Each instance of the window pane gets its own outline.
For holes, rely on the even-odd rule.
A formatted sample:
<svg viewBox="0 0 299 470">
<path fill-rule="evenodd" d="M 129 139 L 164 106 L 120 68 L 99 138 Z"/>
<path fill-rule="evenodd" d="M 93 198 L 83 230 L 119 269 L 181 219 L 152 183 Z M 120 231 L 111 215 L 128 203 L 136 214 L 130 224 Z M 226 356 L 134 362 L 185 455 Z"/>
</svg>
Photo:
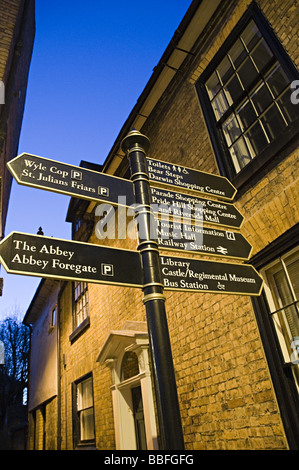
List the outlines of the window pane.
<svg viewBox="0 0 299 470">
<path fill-rule="evenodd" d="M 237 75 L 234 74 L 227 84 L 224 87 L 228 101 L 230 106 L 240 97 L 243 91 L 243 89 Z"/>
<path fill-rule="evenodd" d="M 210 99 L 214 99 L 213 98 L 219 90 L 220 90 L 221 86 L 219 82 L 218 76 L 217 76 L 216 72 L 214 72 L 206 83 L 206 88 L 207 88 Z"/>
<path fill-rule="evenodd" d="M 272 102 L 272 98 L 270 93 L 268 89 L 264 83 L 263 82 L 251 96 L 252 101 L 257 109 L 258 113 L 262 113 Z"/>
<path fill-rule="evenodd" d="M 250 141 L 253 147 L 255 154 L 259 154 L 265 147 L 268 143 L 267 139 L 261 126 L 259 122 L 258 122 L 252 126 L 245 134 L 247 138 L 249 138 Z"/>
<path fill-rule="evenodd" d="M 288 284 L 284 271 L 282 269 L 273 275 L 273 276 L 278 294 L 278 299 L 281 306 L 287 305 L 293 302 L 293 296 Z M 299 336 L 299 323 L 298 314 L 297 310 L 295 306 L 291 306 L 283 310 L 285 314 L 291 333 L 292 337 Z M 298 260 L 293 266 L 294 272 L 297 271 L 298 274 Z M 289 274 L 289 268 L 288 271 Z"/>
<path fill-rule="evenodd" d="M 75 325 L 76 326 L 80 325 L 84 319 L 88 316 L 88 283 L 84 282 L 76 282 L 75 284 L 74 297 L 75 303 L 74 307 Z"/>
<path fill-rule="evenodd" d="M 251 161 L 251 157 L 247 147 L 243 138 L 242 136 L 231 148 L 230 151 L 236 171 L 237 173 Z"/>
<path fill-rule="evenodd" d="M 78 411 L 85 409 L 89 407 L 93 406 L 92 382 L 92 381 L 91 377 L 87 380 L 82 382 L 77 385 L 77 403 Z"/>
<path fill-rule="evenodd" d="M 51 327 L 55 326 L 56 323 L 57 309 L 55 306 L 52 310 L 51 315 Z"/>
<path fill-rule="evenodd" d="M 242 83 L 245 89 L 248 89 L 252 82 L 257 78 L 258 74 L 258 73 L 255 67 L 250 58 L 249 56 L 243 63 L 238 70 L 238 73 L 240 77 Z"/>
<path fill-rule="evenodd" d="M 94 439 L 95 435 L 94 428 L 94 417 L 93 408 L 87 410 L 85 410 L 80 413 L 80 440 L 87 440 Z"/>
<path fill-rule="evenodd" d="M 223 129 L 227 142 L 229 146 L 240 136 L 241 132 L 238 122 L 235 116 L 233 115 L 226 120 L 223 125 Z"/>
<path fill-rule="evenodd" d="M 299 300 L 299 259 L 294 259 L 294 256 L 291 257 L 286 259 L 285 262 L 290 280 L 291 282 L 293 291 L 296 299 Z"/>
<path fill-rule="evenodd" d="M 252 49 L 257 42 L 261 36 L 261 34 L 259 30 L 253 20 L 251 20 L 241 35 L 241 36 L 249 51 Z"/>
<path fill-rule="evenodd" d="M 85 408 L 89 407 L 93 405 L 92 383 L 92 381 L 90 378 L 82 383 L 83 400 L 83 404 L 84 408 Z"/>
<path fill-rule="evenodd" d="M 285 314 L 291 334 L 292 339 L 293 338 L 298 337 L 299 339 L 299 329 L 298 310 L 298 306 L 293 305 L 283 310 Z"/>
<path fill-rule="evenodd" d="M 139 374 L 139 366 L 138 359 L 137 355 L 133 352 L 129 351 L 127 351 L 124 356 L 121 367 L 121 380 L 125 380 L 129 378 Z"/>
<path fill-rule="evenodd" d="M 274 140 L 286 126 L 285 122 L 282 117 L 276 105 L 274 103 L 269 109 L 263 116 L 261 119 L 262 122 L 270 140 Z"/>
<path fill-rule="evenodd" d="M 229 108 L 228 103 L 223 91 L 220 91 L 217 95 L 212 102 L 213 109 L 217 120 L 219 120 L 222 116 L 228 109 Z"/>
<path fill-rule="evenodd" d="M 239 118 L 239 121 L 244 132 L 254 121 L 257 117 L 256 113 L 252 104 L 248 99 L 237 111 L 237 114 Z"/>
<path fill-rule="evenodd" d="M 217 68 L 219 74 L 223 84 L 225 84 L 231 76 L 233 72 L 233 69 L 229 60 L 227 56 L 224 57 L 224 58 Z"/>
<path fill-rule="evenodd" d="M 267 83 L 271 90 L 274 96 L 277 97 L 284 89 L 288 85 L 289 81 L 287 76 L 285 72 L 283 71 L 281 66 L 278 64 L 266 79 Z"/>
<path fill-rule="evenodd" d="M 80 283 L 76 283 L 75 286 L 76 286 L 75 289 L 75 300 L 79 297 L 80 293 Z"/>
<path fill-rule="evenodd" d="M 298 105 L 292 103 L 290 98 L 290 94 L 291 94 L 289 87 L 284 93 L 277 101 L 284 116 L 288 123 L 291 123 L 298 115 Z"/>
<path fill-rule="evenodd" d="M 235 68 L 237 68 L 245 58 L 247 54 L 246 50 L 245 50 L 243 45 L 239 38 L 229 51 L 228 54 L 230 58 L 234 64 Z"/>
<path fill-rule="evenodd" d="M 266 43 L 264 39 L 262 39 L 262 40 L 255 48 L 252 52 L 251 55 L 259 71 L 263 70 L 263 69 L 269 62 L 273 56 L 272 52 Z"/>
</svg>

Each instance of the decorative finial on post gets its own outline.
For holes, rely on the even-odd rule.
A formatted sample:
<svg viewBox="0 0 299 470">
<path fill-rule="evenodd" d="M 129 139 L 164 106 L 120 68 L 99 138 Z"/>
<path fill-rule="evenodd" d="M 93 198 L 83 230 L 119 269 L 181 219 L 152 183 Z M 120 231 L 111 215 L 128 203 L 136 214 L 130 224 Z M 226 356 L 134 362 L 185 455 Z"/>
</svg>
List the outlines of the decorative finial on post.
<svg viewBox="0 0 299 470">
<path fill-rule="evenodd" d="M 147 136 L 146 136 L 142 134 L 138 131 L 134 129 L 128 133 L 126 137 L 122 140 L 121 145 L 122 150 L 126 153 L 131 149 L 135 147 L 138 147 L 138 143 L 142 149 L 147 153 L 149 149 L 150 145 L 150 141 Z"/>
</svg>

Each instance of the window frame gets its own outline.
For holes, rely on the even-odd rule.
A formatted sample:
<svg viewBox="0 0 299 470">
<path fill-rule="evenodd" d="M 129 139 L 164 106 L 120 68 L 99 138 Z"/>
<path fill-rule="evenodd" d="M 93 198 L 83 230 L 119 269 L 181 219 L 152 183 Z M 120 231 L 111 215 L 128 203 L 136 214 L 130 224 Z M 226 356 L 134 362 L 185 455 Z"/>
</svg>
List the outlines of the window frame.
<svg viewBox="0 0 299 470">
<path fill-rule="evenodd" d="M 50 311 L 49 328 L 49 333 L 51 332 L 55 329 L 57 321 L 58 307 L 58 305 L 56 304 L 54 305 L 53 305 Z"/>
<path fill-rule="evenodd" d="M 78 328 L 89 316 L 89 289 L 88 282 L 82 281 L 73 281 L 72 284 L 72 290 L 73 312 L 73 323 L 74 329 Z M 76 306 L 86 294 L 88 296 L 86 305 L 87 312 L 83 319 L 81 317 L 81 321 L 77 321 L 77 317 Z M 79 284 L 85 284 L 84 288 L 81 291 L 77 298 L 76 296 L 76 289 Z M 83 311 L 81 307 L 80 312 Z"/>
<path fill-rule="evenodd" d="M 299 450 L 299 401 L 298 392 L 294 380 L 291 365 L 285 363 L 283 355 L 271 316 L 271 310 L 264 288 L 261 297 L 252 297 L 251 299 L 263 345 L 277 400 L 281 412 L 281 416 L 283 423 L 290 450 Z M 298 246 L 299 232 L 299 222 L 271 243 L 260 252 L 251 258 L 250 262 L 259 271 Z"/>
<path fill-rule="evenodd" d="M 88 302 L 87 306 L 88 309 L 86 317 L 80 322 L 82 323 L 77 323 L 76 307 L 75 292 L 75 282 L 71 283 L 72 308 L 72 316 L 73 330 L 69 337 L 69 341 L 72 343 L 77 340 L 86 329 L 90 327 L 89 303 L 89 286 L 87 282 L 86 283 L 87 286 L 84 292 L 86 292 L 87 290 L 88 296 Z"/>
<path fill-rule="evenodd" d="M 239 198 L 252 182 L 253 177 L 256 182 L 260 179 L 287 155 L 283 150 L 291 144 L 295 138 L 299 136 L 299 112 L 297 118 L 280 134 L 279 138 L 271 142 L 237 174 L 234 168 L 233 162 L 222 132 L 219 131 L 209 97 L 205 86 L 206 82 L 228 51 L 236 42 L 242 31 L 252 19 L 255 22 L 267 44 L 270 48 L 275 58 L 279 62 L 290 81 L 295 80 L 299 78 L 299 73 L 269 24 L 267 20 L 257 5 L 252 3 L 200 77 L 195 85 L 203 112 L 213 148 L 219 168 L 221 174 L 229 178 L 238 191 L 237 195 Z"/>
<path fill-rule="evenodd" d="M 94 396 L 93 377 L 91 372 L 86 374 L 72 383 L 72 401 L 73 407 L 72 405 L 73 425 L 73 442 L 74 448 L 91 447 L 95 447 L 96 443 L 95 415 Z M 88 407 L 93 409 L 94 438 L 90 439 L 82 440 L 80 434 L 80 414 L 78 410 L 77 401 L 78 386 L 89 379 L 91 380 L 92 394 L 92 407 Z"/>
<path fill-rule="evenodd" d="M 293 315 L 297 314 L 299 321 L 299 298 L 296 298 L 296 295 L 289 272 L 289 265 L 286 263 L 293 257 L 297 260 L 299 256 L 299 246 L 298 246 L 282 254 L 271 263 L 266 265 L 261 272 L 262 276 L 267 280 L 267 284 L 264 288 L 267 290 L 266 295 L 270 310 L 270 314 L 276 327 L 284 359 L 284 363 L 291 366 L 292 362 L 292 353 L 294 353 L 294 349 L 291 345 L 295 340 L 299 338 L 298 333 L 294 331 L 299 327 L 294 326 L 292 327 L 293 320 L 292 315 L 288 315 L 287 310 L 291 308 L 293 311 Z M 287 293 L 290 298 L 288 302 L 281 298 L 281 293 L 275 278 L 276 274 L 281 274 L 286 287 Z M 299 393 L 299 386 L 298 388 L 298 395 Z"/>
</svg>

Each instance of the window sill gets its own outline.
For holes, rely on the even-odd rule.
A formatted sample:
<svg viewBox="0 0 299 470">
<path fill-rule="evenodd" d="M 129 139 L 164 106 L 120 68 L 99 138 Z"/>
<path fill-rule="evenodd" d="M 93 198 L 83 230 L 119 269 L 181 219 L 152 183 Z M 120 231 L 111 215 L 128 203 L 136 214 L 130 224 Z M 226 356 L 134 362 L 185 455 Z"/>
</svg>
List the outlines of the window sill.
<svg viewBox="0 0 299 470">
<path fill-rule="evenodd" d="M 75 450 L 97 450 L 96 445 L 94 444 L 86 444 L 82 443 L 81 445 L 80 443 L 75 446 Z"/>
<path fill-rule="evenodd" d="M 84 331 L 90 326 L 90 318 L 88 315 L 79 326 L 73 331 L 69 337 L 69 341 L 72 343 L 79 338 Z"/>
</svg>

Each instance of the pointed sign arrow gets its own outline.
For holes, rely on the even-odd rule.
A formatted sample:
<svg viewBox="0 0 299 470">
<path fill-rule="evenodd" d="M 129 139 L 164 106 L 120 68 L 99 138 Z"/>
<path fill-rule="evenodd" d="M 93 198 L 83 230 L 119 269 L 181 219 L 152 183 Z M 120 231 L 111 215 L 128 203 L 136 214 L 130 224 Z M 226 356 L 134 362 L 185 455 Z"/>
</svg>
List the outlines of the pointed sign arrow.
<svg viewBox="0 0 299 470">
<path fill-rule="evenodd" d="M 226 202 L 203 198 L 192 195 L 155 187 L 151 187 L 152 206 L 155 213 L 161 214 L 162 219 L 165 214 L 168 220 L 169 215 L 175 219 L 179 219 L 190 218 L 196 221 L 213 225 L 220 225 L 225 227 L 240 228 L 243 222 L 244 218 L 242 215 L 234 205 Z"/>
<path fill-rule="evenodd" d="M 229 200 L 233 199 L 237 191 L 227 178 L 204 172 L 192 169 L 172 163 L 156 160 L 151 158 L 147 158 L 147 166 L 150 180 L 156 183 L 168 186 L 178 186 L 190 191 L 193 191 L 202 193 L 219 198 Z"/>
<path fill-rule="evenodd" d="M 247 260 L 249 259 L 252 247 L 242 234 L 238 232 L 229 231 L 206 227 L 199 226 L 191 222 L 185 223 L 156 219 L 157 239 L 159 247 L 165 250 L 172 250 L 204 254 L 208 256 L 220 256 L 226 258 L 233 258 Z"/>
<path fill-rule="evenodd" d="M 176 258 L 168 256 L 161 256 L 161 263 L 164 286 L 166 290 L 213 293 L 234 294 L 256 296 L 260 295 L 263 287 L 263 280 L 252 265 L 224 263 L 213 261 L 183 258 Z"/>
<path fill-rule="evenodd" d="M 48 278 L 75 280 L 98 283 L 142 288 L 142 278 L 140 264 L 139 253 L 135 251 L 107 247 L 76 241 L 69 241 L 17 232 L 13 232 L 0 242 L 0 260 L 8 273 L 19 274 Z"/>
<path fill-rule="evenodd" d="M 102 246 L 76 241 L 70 241 L 17 232 L 13 232 L 0 242 L 0 262 L 8 273 L 58 279 L 87 281 L 86 282 L 143 288 L 142 281 L 143 277 L 139 252 Z M 161 263 L 164 285 L 166 290 L 177 290 L 197 292 L 233 293 L 243 295 L 260 295 L 263 285 L 263 280 L 251 265 L 224 263 L 184 258 L 176 258 L 169 256 L 161 256 Z"/>
<path fill-rule="evenodd" d="M 125 205 L 130 205 L 134 203 L 133 186 L 131 181 L 91 170 L 63 163 L 26 153 L 22 153 L 12 160 L 7 163 L 8 168 L 18 183 L 24 185 L 65 194 L 83 199 L 92 200 L 114 204 L 119 204 L 119 196 L 126 196 Z"/>
</svg>

